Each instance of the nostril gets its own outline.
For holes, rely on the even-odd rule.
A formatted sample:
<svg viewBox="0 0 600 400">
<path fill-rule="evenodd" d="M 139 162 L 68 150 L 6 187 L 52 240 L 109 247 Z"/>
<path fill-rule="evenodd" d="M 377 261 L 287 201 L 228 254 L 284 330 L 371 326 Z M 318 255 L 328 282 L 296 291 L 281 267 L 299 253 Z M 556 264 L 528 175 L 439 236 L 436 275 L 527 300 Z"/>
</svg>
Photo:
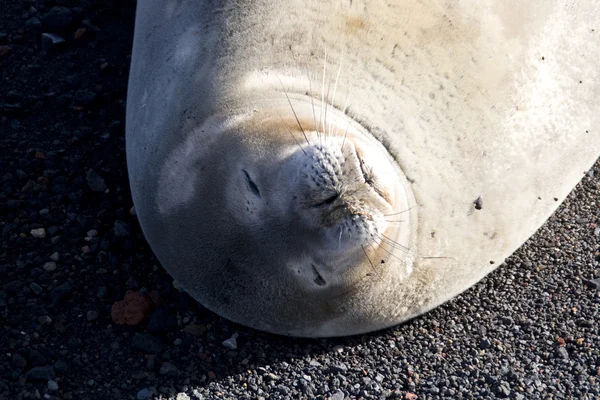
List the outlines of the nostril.
<svg viewBox="0 0 600 400">
<path fill-rule="evenodd" d="M 329 205 L 331 204 L 340 197 L 340 193 L 339 192 L 335 192 L 335 194 L 321 202 L 315 205 L 314 207 L 319 207 L 325 205 Z"/>
<path fill-rule="evenodd" d="M 339 193 L 337 193 L 332 196 L 324 201 L 325 204 L 330 204 L 334 202 L 340 196 Z"/>
</svg>

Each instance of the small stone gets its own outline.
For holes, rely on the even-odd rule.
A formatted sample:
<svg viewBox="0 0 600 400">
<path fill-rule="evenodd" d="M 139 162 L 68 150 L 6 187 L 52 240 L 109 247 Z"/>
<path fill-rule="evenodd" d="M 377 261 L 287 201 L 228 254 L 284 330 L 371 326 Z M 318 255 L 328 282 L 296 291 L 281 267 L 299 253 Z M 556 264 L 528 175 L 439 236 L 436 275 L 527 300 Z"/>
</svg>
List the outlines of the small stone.
<svg viewBox="0 0 600 400">
<path fill-rule="evenodd" d="M 492 345 L 492 344 L 489 340 L 485 339 L 480 342 L 479 347 L 482 351 L 483 350 L 490 348 Z"/>
<path fill-rule="evenodd" d="M 340 354 L 344 352 L 344 346 L 340 345 L 336 345 L 333 349 L 334 352 Z"/>
<path fill-rule="evenodd" d="M 11 363 L 15 368 L 22 369 L 26 367 L 27 363 L 26 359 L 19 354 L 14 354 L 12 357 Z"/>
<path fill-rule="evenodd" d="M 345 394 L 340 390 L 338 390 L 338 391 L 332 394 L 329 398 L 329 400 L 344 400 L 345 398 Z"/>
<path fill-rule="evenodd" d="M 99 313 L 97 311 L 93 310 L 89 310 L 86 315 L 88 321 L 90 322 L 94 321 L 99 317 Z"/>
<path fill-rule="evenodd" d="M 55 262 L 58 262 L 60 258 L 60 254 L 58 252 L 54 252 L 50 257 L 51 260 Z"/>
<path fill-rule="evenodd" d="M 187 394 L 183 393 L 178 393 L 176 397 L 176 400 L 190 400 L 190 398 Z"/>
<path fill-rule="evenodd" d="M 65 29 L 69 26 L 72 21 L 72 13 L 70 9 L 66 7 L 54 6 L 42 17 L 42 22 L 45 27 L 51 30 L 56 31 L 60 31 Z"/>
<path fill-rule="evenodd" d="M 127 223 L 126 222 L 121 220 L 116 220 L 114 226 L 114 233 L 116 237 L 126 237 L 130 235 L 131 230 L 131 226 Z"/>
<path fill-rule="evenodd" d="M 43 33 L 42 36 L 42 48 L 47 51 L 51 50 L 55 48 L 63 43 L 65 43 L 65 39 L 58 35 L 51 33 Z"/>
<path fill-rule="evenodd" d="M 231 350 L 233 350 L 237 349 L 237 340 L 238 334 L 236 333 L 229 338 L 222 342 L 222 345 L 227 348 Z"/>
<path fill-rule="evenodd" d="M 279 376 L 273 373 L 268 373 L 264 375 L 266 380 L 275 381 L 280 379 L 280 377 Z"/>
<path fill-rule="evenodd" d="M 116 324 L 123 325 L 137 325 L 143 321 L 145 317 L 149 315 L 156 306 L 156 305 L 149 295 L 136 291 L 129 290 L 122 301 L 115 302 L 112 306 L 111 311 L 111 318 Z"/>
<path fill-rule="evenodd" d="M 568 360 L 569 358 L 569 354 L 565 347 L 559 347 L 557 350 L 557 356 L 565 360 Z"/>
<path fill-rule="evenodd" d="M 150 390 L 146 388 L 144 388 L 137 392 L 136 397 L 137 400 L 148 400 L 152 398 L 153 392 Z"/>
<path fill-rule="evenodd" d="M 43 367 L 35 367 L 29 370 L 26 374 L 27 379 L 36 380 L 47 381 L 51 379 L 55 378 L 55 374 L 53 366 L 45 366 Z"/>
<path fill-rule="evenodd" d="M 204 334 L 207 330 L 205 326 L 192 323 L 184 327 L 183 331 L 195 336 L 199 336 Z"/>
<path fill-rule="evenodd" d="M 338 362 L 330 366 L 330 371 L 334 373 L 345 373 L 347 370 L 348 369 L 346 365 L 342 362 Z"/>
<path fill-rule="evenodd" d="M 141 351 L 148 354 L 155 354 L 159 353 L 162 349 L 162 345 L 159 339 L 149 334 L 138 334 L 133 337 L 132 341 L 132 345 L 134 349 Z"/>
<path fill-rule="evenodd" d="M 42 22 L 38 18 L 34 17 L 32 17 L 25 22 L 25 26 L 35 31 L 39 31 L 40 30 L 42 26 Z"/>
<path fill-rule="evenodd" d="M 32 291 L 37 295 L 41 293 L 43 291 L 42 287 L 37 284 L 38 283 L 32 282 L 29 286 Z"/>
<path fill-rule="evenodd" d="M 44 228 L 38 228 L 30 230 L 30 234 L 34 237 L 39 238 L 45 238 L 46 236 L 46 232 Z"/>
<path fill-rule="evenodd" d="M 86 32 L 88 30 L 85 28 L 79 28 L 75 31 L 74 35 L 74 39 L 78 40 L 82 38 Z"/>
<path fill-rule="evenodd" d="M 46 262 L 43 266 L 43 269 L 48 272 L 51 272 L 56 270 L 57 269 L 57 265 L 55 262 L 51 261 L 50 262 Z"/>
<path fill-rule="evenodd" d="M 179 346 L 183 343 L 182 339 L 178 338 L 176 339 L 175 339 L 173 343 L 175 346 Z"/>
<path fill-rule="evenodd" d="M 161 307 L 155 311 L 151 314 L 148 320 L 147 331 L 151 333 L 160 335 L 169 333 L 177 328 L 177 320 L 176 316 L 171 313 L 167 307 Z"/>
<path fill-rule="evenodd" d="M 38 322 L 42 325 L 44 325 L 52 323 L 52 319 L 49 316 L 45 315 L 46 316 L 42 316 L 38 317 Z"/>
<path fill-rule="evenodd" d="M 48 390 L 53 391 L 57 391 L 59 388 L 59 386 L 57 382 L 53 380 L 48 380 L 47 385 Z"/>
<path fill-rule="evenodd" d="M 104 179 L 97 173 L 92 169 L 87 171 L 86 179 L 88 186 L 92 191 L 97 192 L 105 192 L 107 189 Z"/>
<path fill-rule="evenodd" d="M 600 278 L 598 278 L 596 279 L 588 280 L 584 280 L 584 284 L 593 289 L 600 289 Z"/>
<path fill-rule="evenodd" d="M 407 392 L 404 397 L 404 399 L 409 400 L 415 400 L 419 397 L 415 394 L 410 392 Z"/>
<path fill-rule="evenodd" d="M 168 362 L 164 362 L 161 366 L 161 367 L 159 371 L 161 375 L 175 375 L 177 371 L 177 367 L 174 365 Z"/>
<path fill-rule="evenodd" d="M 57 287 L 52 290 L 51 295 L 53 299 L 56 303 L 59 303 L 65 300 L 70 294 L 72 290 L 72 285 L 68 282 L 65 283 Z"/>
<path fill-rule="evenodd" d="M 96 293 L 96 297 L 100 299 L 105 299 L 107 295 L 107 288 L 105 287 L 98 287 Z"/>
</svg>

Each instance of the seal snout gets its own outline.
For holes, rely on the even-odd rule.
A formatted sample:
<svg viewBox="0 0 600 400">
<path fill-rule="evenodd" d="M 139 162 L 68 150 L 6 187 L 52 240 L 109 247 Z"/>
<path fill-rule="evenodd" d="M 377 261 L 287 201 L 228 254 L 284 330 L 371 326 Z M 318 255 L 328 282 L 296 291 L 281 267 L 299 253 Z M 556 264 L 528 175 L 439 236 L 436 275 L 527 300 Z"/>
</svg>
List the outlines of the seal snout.
<svg viewBox="0 0 600 400">
<path fill-rule="evenodd" d="M 378 232 L 384 232 L 387 224 L 383 214 L 390 206 L 373 188 L 365 175 L 366 166 L 360 166 L 365 163 L 359 157 L 359 151 L 351 140 L 344 140 L 335 138 L 326 143 L 313 145 L 306 149 L 301 170 L 300 189 L 301 195 L 298 199 L 299 210 L 309 228 L 320 238 L 318 245 L 332 254 L 353 251 L 361 251 L 361 246 L 368 245 L 374 241 Z"/>
</svg>

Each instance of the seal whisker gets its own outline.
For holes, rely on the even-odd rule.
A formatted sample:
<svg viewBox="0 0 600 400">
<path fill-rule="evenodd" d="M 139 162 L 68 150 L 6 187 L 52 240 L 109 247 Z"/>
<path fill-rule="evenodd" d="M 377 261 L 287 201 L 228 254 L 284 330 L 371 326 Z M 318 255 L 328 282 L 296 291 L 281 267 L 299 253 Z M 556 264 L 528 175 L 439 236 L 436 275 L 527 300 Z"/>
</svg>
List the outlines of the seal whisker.
<svg viewBox="0 0 600 400">
<path fill-rule="evenodd" d="M 281 84 L 283 90 L 290 106 L 296 120 L 308 145 L 311 146 L 311 144 L 308 139 L 306 134 L 300 122 L 294 109 L 290 99 L 286 91 L 280 78 L 278 76 L 278 79 Z"/>
<path fill-rule="evenodd" d="M 330 90 L 331 82 L 329 82 L 328 85 L 326 97 L 324 105 L 325 110 L 324 119 L 324 127 L 323 125 L 324 132 L 328 132 L 327 131 L 327 102 L 329 98 L 329 94 Z M 330 138 L 328 134 L 326 133 L 325 133 L 325 137 L 328 138 Z"/>
<path fill-rule="evenodd" d="M 316 115 L 314 103 L 314 98 L 312 88 L 312 82 L 309 69 L 308 68 L 308 64 L 305 64 L 305 68 L 306 70 L 309 83 L 309 90 L 311 101 L 314 125 L 317 135 L 320 141 L 321 146 L 322 148 L 322 137 L 319 131 L 318 125 L 316 119 Z"/>
<path fill-rule="evenodd" d="M 326 47 L 324 50 L 324 56 L 323 75 L 322 80 L 321 101 L 321 105 L 319 121 L 320 125 L 322 123 L 323 119 L 322 120 L 323 114 L 323 106 L 325 99 L 324 100 L 325 90 L 326 69 L 327 61 L 327 56 Z M 323 123 L 323 128 L 322 130 L 324 134 L 325 132 L 325 126 Z"/>
<path fill-rule="evenodd" d="M 407 252 L 411 251 L 410 250 L 409 248 L 382 234 L 377 233 L 376 235 L 384 242 L 394 248 L 397 249 Z"/>
<path fill-rule="evenodd" d="M 343 59 L 344 58 L 340 57 L 340 61 L 336 78 L 334 86 L 334 89 L 331 101 L 330 108 L 330 113 L 333 112 L 334 103 L 336 95 L 337 87 L 341 71 L 341 70 Z M 330 136 L 332 132 L 332 128 L 330 125 L 329 130 L 329 131 Z"/>
<path fill-rule="evenodd" d="M 392 216 L 402 214 L 407 212 L 411 210 L 417 206 L 413 206 L 403 211 L 397 213 L 389 214 L 383 214 L 383 216 L 387 216 L 385 217 Z"/>
<path fill-rule="evenodd" d="M 343 150 L 346 139 L 350 122 L 348 122 L 348 123 L 345 130 L 343 139 L 341 148 L 343 152 Z"/>
<path fill-rule="evenodd" d="M 368 255 L 363 245 L 361 245 L 361 247 L 369 263 L 374 274 L 377 275 L 380 280 L 382 279 L 381 275 L 378 273 Z"/>
<path fill-rule="evenodd" d="M 402 259 L 394 254 L 393 252 L 387 249 L 383 246 L 383 244 L 388 244 L 382 241 L 381 242 L 377 242 L 376 240 L 373 241 L 377 244 L 378 244 L 380 248 L 386 252 L 392 257 L 399 261 L 404 265 L 408 265 L 407 264 L 406 260 Z"/>
<path fill-rule="evenodd" d="M 304 149 L 301 145 L 300 143 L 293 134 L 289 127 L 288 126 L 283 119 L 281 115 L 277 110 L 275 107 L 274 109 L 282 123 L 284 125 L 286 129 L 292 137 L 298 146 L 305 155 L 307 155 L 306 151 Z M 269 101 L 270 100 L 265 97 L 267 96 L 262 95 L 262 96 L 265 100 Z"/>
</svg>

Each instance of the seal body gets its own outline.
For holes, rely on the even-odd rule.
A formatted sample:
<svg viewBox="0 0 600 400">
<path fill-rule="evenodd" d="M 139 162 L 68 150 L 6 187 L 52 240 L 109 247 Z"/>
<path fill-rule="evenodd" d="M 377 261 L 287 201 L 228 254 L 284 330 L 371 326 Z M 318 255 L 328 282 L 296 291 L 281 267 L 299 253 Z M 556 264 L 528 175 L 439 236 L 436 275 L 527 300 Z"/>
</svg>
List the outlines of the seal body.
<svg viewBox="0 0 600 400">
<path fill-rule="evenodd" d="M 584 0 L 568 5 L 558 1 L 476 0 L 334 1 L 138 0 L 127 107 L 127 161 L 134 203 L 144 235 L 163 266 L 202 305 L 235 322 L 270 332 L 307 337 L 350 335 L 386 328 L 421 314 L 461 293 L 498 266 L 542 225 L 600 154 L 598 99 L 600 95 L 600 26 L 596 26 L 600 2 Z"/>
</svg>

